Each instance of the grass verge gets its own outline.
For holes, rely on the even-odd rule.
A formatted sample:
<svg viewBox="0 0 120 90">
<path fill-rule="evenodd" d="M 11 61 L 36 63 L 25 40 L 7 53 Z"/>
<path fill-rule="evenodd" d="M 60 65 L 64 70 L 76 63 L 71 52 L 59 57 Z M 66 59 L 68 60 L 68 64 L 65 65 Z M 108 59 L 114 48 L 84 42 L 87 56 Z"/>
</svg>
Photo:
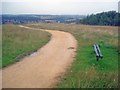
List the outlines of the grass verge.
<svg viewBox="0 0 120 90">
<path fill-rule="evenodd" d="M 55 24 L 48 23 L 50 24 L 36 24 L 28 25 L 26 26 L 32 27 L 46 29 L 59 30 L 63 31 L 68 32 L 74 35 L 78 42 L 77 54 L 75 59 L 74 62 L 71 67 L 68 71 L 64 76 L 57 86 L 57 87 L 62 88 L 95 88 L 93 87 L 100 88 L 114 88 L 118 87 L 118 54 L 120 51 L 119 49 L 118 51 L 118 29 L 117 27 L 105 26 L 93 26 L 85 25 L 67 24 Z M 104 57 L 103 58 L 103 59 L 97 62 L 96 59 L 94 51 L 92 46 L 94 44 L 96 43 L 100 44 L 100 47 Z"/>
<path fill-rule="evenodd" d="M 3 38 L 2 41 L 3 42 L 2 45 L 2 50 L 3 48 L 2 52 L 3 56 L 2 54 L 2 67 L 8 66 L 9 65 L 15 62 L 19 61 L 20 58 L 33 52 L 40 48 L 47 43 L 50 39 L 51 34 L 48 33 L 43 31 L 30 30 L 28 29 L 22 28 L 16 25 L 3 25 L 2 30 L 3 35 L 2 38 Z"/>
</svg>

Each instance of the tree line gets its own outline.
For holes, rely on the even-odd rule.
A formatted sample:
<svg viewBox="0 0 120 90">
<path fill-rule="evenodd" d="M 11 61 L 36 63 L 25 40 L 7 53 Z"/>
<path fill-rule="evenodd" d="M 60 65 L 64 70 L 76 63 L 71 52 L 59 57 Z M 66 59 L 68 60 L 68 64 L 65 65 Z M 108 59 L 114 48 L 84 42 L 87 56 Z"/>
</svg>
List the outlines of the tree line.
<svg viewBox="0 0 120 90">
<path fill-rule="evenodd" d="M 119 26 L 120 24 L 120 17 L 119 19 L 120 14 L 120 13 L 119 13 L 115 11 L 107 11 L 109 12 L 104 12 L 96 14 L 89 15 L 85 18 L 80 20 L 78 23 L 84 24 L 95 25 L 102 25 L 115 26 Z"/>
<path fill-rule="evenodd" d="M 86 16 L 82 15 L 41 15 L 33 14 L 19 15 L 13 15 L 7 14 L 9 15 L 1 15 L 3 16 L 0 15 L 1 18 L 2 16 L 2 21 L 1 19 L 0 23 L 5 24 L 11 23 L 16 24 L 32 23 L 46 23 L 47 19 L 49 21 L 55 21 L 57 24 L 57 22 L 62 23 L 69 23 L 74 22 L 75 23 Z"/>
</svg>

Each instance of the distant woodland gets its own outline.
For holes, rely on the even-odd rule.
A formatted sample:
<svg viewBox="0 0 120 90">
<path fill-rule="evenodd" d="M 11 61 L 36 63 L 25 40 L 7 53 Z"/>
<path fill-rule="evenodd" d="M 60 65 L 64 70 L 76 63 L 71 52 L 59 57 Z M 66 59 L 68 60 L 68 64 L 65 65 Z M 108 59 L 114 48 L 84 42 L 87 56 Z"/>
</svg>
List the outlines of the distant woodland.
<svg viewBox="0 0 120 90">
<path fill-rule="evenodd" d="M 88 16 L 82 15 L 31 15 L 33 14 L 29 15 L 31 14 L 27 15 L 4 15 L 0 16 L 1 18 L 2 16 L 2 20 L 0 20 L 0 23 L 5 24 L 20 24 L 35 23 L 72 23 L 77 24 L 75 23 L 79 24 L 94 25 L 99 25 L 103 26 L 101 25 L 108 26 L 119 26 L 120 24 L 120 13 L 119 13 L 115 11 L 107 11 L 109 12 L 105 12 L 89 15 Z"/>
<path fill-rule="evenodd" d="M 104 12 L 96 14 L 89 15 L 85 18 L 80 20 L 80 22 L 77 22 L 83 24 L 96 25 L 102 25 L 115 26 L 119 26 L 120 24 L 120 17 L 119 19 L 120 14 L 120 13 L 119 13 L 115 11 L 111 11 L 107 12 Z"/>
</svg>

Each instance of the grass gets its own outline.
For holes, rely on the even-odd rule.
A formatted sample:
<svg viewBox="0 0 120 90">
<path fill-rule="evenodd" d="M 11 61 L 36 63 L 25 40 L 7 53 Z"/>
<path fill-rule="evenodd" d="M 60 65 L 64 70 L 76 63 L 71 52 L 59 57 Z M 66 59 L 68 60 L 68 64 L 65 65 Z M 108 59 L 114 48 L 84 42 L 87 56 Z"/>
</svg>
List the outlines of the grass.
<svg viewBox="0 0 120 90">
<path fill-rule="evenodd" d="M 0 25 L 0 68 L 2 68 L 2 25 Z"/>
<path fill-rule="evenodd" d="M 2 53 L 3 51 L 2 55 L 3 53 L 2 58 L 2 64 L 3 64 L 2 66 L 4 67 L 9 65 L 20 60 L 21 57 L 22 59 L 22 57 L 31 53 L 42 47 L 44 45 L 49 41 L 51 35 L 49 33 L 42 31 L 36 31 L 23 28 L 19 27 L 16 25 L 3 25 L 2 29 L 3 37 L 2 36 L 3 40 L 2 38 L 3 41 L 2 46 L 3 50 Z"/>
<path fill-rule="evenodd" d="M 28 26 L 38 28 L 46 29 L 59 30 L 63 31 L 68 32 L 74 35 L 78 42 L 77 54 L 75 59 L 71 67 L 67 72 L 59 83 L 56 87 L 63 88 L 103 88 L 114 88 L 118 87 L 118 52 L 120 52 L 120 50 L 118 50 L 118 29 L 117 27 L 105 26 L 93 26 L 85 25 L 67 24 L 54 24 L 48 23 L 50 24 L 38 24 L 26 25 Z M 94 51 L 92 46 L 94 44 L 96 43 L 100 44 L 100 47 L 104 57 L 103 58 L 103 59 L 97 62 L 96 59 Z"/>
</svg>

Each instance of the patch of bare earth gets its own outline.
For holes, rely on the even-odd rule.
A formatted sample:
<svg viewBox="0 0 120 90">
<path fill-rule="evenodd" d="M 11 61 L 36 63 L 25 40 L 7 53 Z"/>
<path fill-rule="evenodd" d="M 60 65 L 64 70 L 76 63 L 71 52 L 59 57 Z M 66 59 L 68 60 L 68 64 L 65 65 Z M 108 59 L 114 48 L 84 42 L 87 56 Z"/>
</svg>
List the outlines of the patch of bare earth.
<svg viewBox="0 0 120 90">
<path fill-rule="evenodd" d="M 52 30 L 45 30 L 53 35 L 52 36 L 52 37 L 48 44 L 47 44 L 43 47 L 40 49 L 35 53 L 22 59 L 19 63 L 18 61 L 17 63 L 7 67 L 2 70 L 3 80 L 3 88 L 52 88 L 56 85 L 59 80 L 59 78 L 67 69 L 71 64 L 73 61 L 73 57 L 75 56 L 76 44 L 77 46 L 76 41 L 72 35 L 70 33 Z M 21 27 L 30 29 L 34 29 L 22 26 Z M 39 29 L 35 29 L 33 30 L 37 30 Z"/>
</svg>

